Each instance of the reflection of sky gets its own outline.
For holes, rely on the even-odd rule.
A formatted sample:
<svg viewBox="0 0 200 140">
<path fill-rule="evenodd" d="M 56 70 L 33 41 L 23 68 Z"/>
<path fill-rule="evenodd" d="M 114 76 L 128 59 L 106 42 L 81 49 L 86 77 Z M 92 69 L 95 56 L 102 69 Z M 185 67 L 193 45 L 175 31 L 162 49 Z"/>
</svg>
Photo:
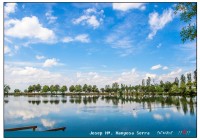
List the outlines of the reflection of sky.
<svg viewBox="0 0 200 140">
<path fill-rule="evenodd" d="M 113 105 L 112 101 L 108 102 L 99 98 L 96 103 L 91 102 L 85 105 L 83 101 L 79 104 L 74 103 L 70 103 L 70 97 L 21 97 L 23 96 L 17 97 L 10 96 L 5 99 L 10 101 L 4 105 L 4 120 L 5 128 L 22 126 L 31 125 L 36 125 L 38 126 L 37 130 L 43 130 L 56 127 L 60 127 L 67 126 L 67 132 L 77 131 L 86 132 L 93 130 L 100 131 L 100 130 L 104 131 L 105 129 L 110 130 L 132 131 L 137 130 L 160 130 L 164 129 L 169 130 L 174 129 L 172 130 L 189 129 L 196 130 L 196 108 L 194 104 L 194 115 L 189 114 L 190 106 L 188 105 L 188 110 L 185 114 L 182 109 L 182 104 L 180 111 L 175 107 L 161 108 L 161 103 L 151 103 L 151 111 L 148 107 L 147 103 L 143 104 L 134 102 L 127 102 L 122 105 L 120 101 L 117 105 Z M 44 100 L 59 100 L 60 102 L 57 104 L 48 102 L 47 104 L 43 103 Z M 27 102 L 32 100 L 37 101 L 41 101 L 39 105 Z M 63 100 L 66 98 L 67 102 L 62 104 L 61 100 Z"/>
</svg>

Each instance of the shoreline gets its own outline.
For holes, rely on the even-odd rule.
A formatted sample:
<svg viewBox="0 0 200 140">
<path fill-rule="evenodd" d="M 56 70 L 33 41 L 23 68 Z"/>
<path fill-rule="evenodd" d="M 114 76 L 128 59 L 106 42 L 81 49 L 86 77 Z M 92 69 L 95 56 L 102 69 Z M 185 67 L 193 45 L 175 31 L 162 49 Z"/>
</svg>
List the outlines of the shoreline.
<svg viewBox="0 0 200 140">
<path fill-rule="evenodd" d="M 27 96 L 44 95 L 56 95 L 71 96 L 76 95 L 81 96 L 88 95 L 86 96 L 91 95 L 95 95 L 96 97 L 96 95 L 100 96 L 98 95 L 114 96 L 119 96 L 121 95 L 118 93 L 74 93 L 68 92 L 70 93 L 4 93 L 4 97 L 6 94 L 6 96 L 8 95 L 21 96 L 25 96 L 23 95 Z M 180 93 L 125 93 L 120 96 L 143 96 L 149 95 L 154 96 L 158 95 L 163 96 L 169 95 L 167 96 L 197 96 L 197 93 L 184 93 L 186 94 Z"/>
</svg>

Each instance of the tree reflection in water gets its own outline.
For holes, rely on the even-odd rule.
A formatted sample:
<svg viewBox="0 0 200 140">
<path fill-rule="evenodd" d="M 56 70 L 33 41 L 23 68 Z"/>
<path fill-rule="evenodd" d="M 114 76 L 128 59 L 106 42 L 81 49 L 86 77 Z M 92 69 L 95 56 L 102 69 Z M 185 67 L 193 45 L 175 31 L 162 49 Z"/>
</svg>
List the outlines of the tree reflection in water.
<svg viewBox="0 0 200 140">
<path fill-rule="evenodd" d="M 192 115 L 194 115 L 196 106 L 196 95 L 195 97 L 177 96 L 161 96 L 157 95 L 155 96 L 149 95 L 139 96 L 141 95 L 133 96 L 122 96 L 104 95 L 100 96 L 94 95 L 88 95 L 82 96 L 80 95 L 66 96 L 63 95 L 58 97 L 58 96 L 52 98 L 57 98 L 55 99 L 50 99 L 48 100 L 47 96 L 41 101 L 40 97 L 36 96 L 35 100 L 28 100 L 28 104 L 29 103 L 33 105 L 38 105 L 41 103 L 46 104 L 50 103 L 51 104 L 56 104 L 56 105 L 60 103 L 65 104 L 67 103 L 67 98 L 69 98 L 69 102 L 72 104 L 85 104 L 83 105 L 91 104 L 95 104 L 97 103 L 99 99 L 107 104 L 108 104 L 112 103 L 114 106 L 118 106 L 120 104 L 133 103 L 137 103 L 141 104 L 141 109 L 147 109 L 151 112 L 155 107 L 155 105 L 158 106 L 160 106 L 160 108 L 165 108 L 176 107 L 177 111 L 183 110 L 184 114 L 187 114 L 188 112 Z M 8 103 L 8 100 L 4 100 L 4 103 Z"/>
</svg>

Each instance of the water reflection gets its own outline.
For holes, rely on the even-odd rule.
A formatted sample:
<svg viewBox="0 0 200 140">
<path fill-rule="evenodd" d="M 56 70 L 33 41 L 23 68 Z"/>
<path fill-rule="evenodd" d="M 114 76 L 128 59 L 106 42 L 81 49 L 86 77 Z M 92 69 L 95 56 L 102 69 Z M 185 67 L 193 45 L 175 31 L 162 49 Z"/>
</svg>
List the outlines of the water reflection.
<svg viewBox="0 0 200 140">
<path fill-rule="evenodd" d="M 121 105 L 128 103 L 137 103 L 141 104 L 141 108 L 138 109 L 148 109 L 150 113 L 153 110 L 151 109 L 155 109 L 155 103 L 157 107 L 158 106 L 160 106 L 162 108 L 166 108 L 175 107 L 179 112 L 182 107 L 182 109 L 185 115 L 186 114 L 189 112 L 192 116 L 195 113 L 194 106 L 196 107 L 196 97 L 190 97 L 170 96 L 129 96 L 125 97 L 115 96 L 83 96 L 78 95 L 74 96 L 70 96 L 69 98 L 69 102 L 72 104 L 81 104 L 83 103 L 84 105 L 91 104 L 96 104 L 99 99 L 102 101 L 105 101 L 106 104 L 110 104 L 111 103 L 116 106 Z M 67 102 L 67 96 L 55 97 L 57 99 L 48 99 L 48 96 L 44 96 L 42 101 L 40 98 L 41 97 L 37 97 L 32 100 L 28 100 L 28 103 L 35 105 L 40 105 L 41 103 L 46 104 L 54 104 L 56 105 L 62 103 L 62 104 L 66 104 Z M 6 103 L 10 102 L 8 100 L 4 100 L 5 104 Z M 133 108 L 134 111 L 137 108 Z"/>
<path fill-rule="evenodd" d="M 179 130 L 183 123 L 189 127 L 186 129 L 196 128 L 195 120 L 196 114 L 196 97 L 168 96 L 103 96 L 91 95 L 81 96 L 77 95 L 69 96 L 51 96 L 11 96 L 4 98 L 4 109 L 5 127 L 13 127 L 22 125 L 37 125 L 39 131 L 62 126 L 66 126 L 71 130 L 75 131 L 80 128 L 81 130 L 77 132 L 81 132 L 86 129 L 90 131 L 93 127 L 94 130 L 100 126 L 100 128 L 112 129 L 114 128 L 119 130 L 124 127 L 128 130 L 132 130 L 140 127 L 140 129 L 152 128 L 153 126 L 156 129 L 175 127 Z M 88 124 L 92 124 L 82 130 L 80 126 L 85 126 Z"/>
</svg>

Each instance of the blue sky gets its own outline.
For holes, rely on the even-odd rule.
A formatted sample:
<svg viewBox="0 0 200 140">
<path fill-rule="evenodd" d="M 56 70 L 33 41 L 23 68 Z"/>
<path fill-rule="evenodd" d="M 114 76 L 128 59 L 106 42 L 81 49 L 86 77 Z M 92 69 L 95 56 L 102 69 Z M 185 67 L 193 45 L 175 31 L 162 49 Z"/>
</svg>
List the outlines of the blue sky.
<svg viewBox="0 0 200 140">
<path fill-rule="evenodd" d="M 188 72 L 193 72 L 196 68 L 196 41 L 181 43 L 180 31 L 186 24 L 180 20 L 180 15 L 175 15 L 173 9 L 176 3 L 4 3 L 4 76 L 5 83 L 10 85 L 12 89 L 17 88 L 24 89 L 29 85 L 38 83 L 50 85 L 53 84 L 67 85 L 76 84 L 95 84 L 102 88 L 106 84 L 112 84 L 113 82 L 124 83 L 130 85 L 141 84 L 141 81 L 149 76 L 156 82 L 162 81 L 173 81 L 175 77 Z"/>
</svg>

